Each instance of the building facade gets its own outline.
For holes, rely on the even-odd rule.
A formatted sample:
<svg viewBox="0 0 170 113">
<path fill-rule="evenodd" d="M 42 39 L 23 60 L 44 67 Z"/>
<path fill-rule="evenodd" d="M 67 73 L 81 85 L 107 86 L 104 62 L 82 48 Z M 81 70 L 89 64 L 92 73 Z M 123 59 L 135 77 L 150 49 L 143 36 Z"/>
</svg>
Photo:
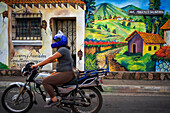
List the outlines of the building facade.
<svg viewBox="0 0 170 113">
<path fill-rule="evenodd" d="M 12 69 L 19 69 L 28 62 L 33 62 L 38 63 L 52 55 L 56 50 L 51 48 L 52 40 L 53 36 L 60 30 L 68 37 L 68 46 L 69 46 L 77 67 L 81 70 L 84 70 L 84 57 L 83 55 L 80 61 L 77 52 L 81 50 L 84 55 L 84 50 L 85 20 L 85 14 L 84 12 L 86 7 L 84 2 L 80 0 L 30 0 L 3 0 L 0 3 L 0 9 L 1 13 L 0 22 L 0 45 L 1 43 L 0 55 L 4 57 L 0 59 L 0 62 L 8 65 Z M 42 68 L 48 70 L 55 69 L 55 64 L 49 64 Z"/>
</svg>

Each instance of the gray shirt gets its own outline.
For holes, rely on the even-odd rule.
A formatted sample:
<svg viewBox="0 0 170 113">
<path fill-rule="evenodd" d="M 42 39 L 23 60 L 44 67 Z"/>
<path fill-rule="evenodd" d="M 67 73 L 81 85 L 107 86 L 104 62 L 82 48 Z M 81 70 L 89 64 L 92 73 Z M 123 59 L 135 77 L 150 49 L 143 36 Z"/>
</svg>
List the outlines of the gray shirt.
<svg viewBox="0 0 170 113">
<path fill-rule="evenodd" d="M 57 52 L 58 52 L 63 56 L 59 58 L 58 59 L 58 60 L 60 62 L 56 63 L 56 71 L 59 72 L 72 71 L 73 69 L 73 62 L 71 54 L 69 49 L 65 47 L 60 47 L 62 48 L 59 48 Z"/>
</svg>

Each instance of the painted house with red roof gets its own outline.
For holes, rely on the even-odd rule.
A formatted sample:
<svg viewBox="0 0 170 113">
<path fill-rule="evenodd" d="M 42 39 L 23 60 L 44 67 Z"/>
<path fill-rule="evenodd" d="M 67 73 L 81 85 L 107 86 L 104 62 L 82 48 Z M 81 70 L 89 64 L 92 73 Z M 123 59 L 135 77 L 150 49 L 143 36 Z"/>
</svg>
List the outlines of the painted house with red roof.
<svg viewBox="0 0 170 113">
<path fill-rule="evenodd" d="M 0 46 L 1 44 L 0 52 L 0 56 L 2 56 L 0 60 L 3 64 L 6 64 L 9 68 L 14 69 L 19 69 L 28 62 L 33 62 L 37 63 L 42 61 L 50 56 L 56 52 L 56 50 L 51 48 L 51 44 L 53 43 L 52 37 L 60 30 L 68 37 L 68 45 L 71 49 L 71 52 L 75 61 L 77 64 L 76 66 L 81 70 L 84 70 L 84 55 L 79 63 L 77 63 L 79 58 L 77 53 L 80 49 L 84 53 L 84 42 L 85 30 L 85 16 L 86 4 L 81 0 L 1 0 L 0 3 Z M 50 70 L 55 69 L 55 64 L 51 64 L 44 66 L 43 70 L 44 69 Z"/>
<path fill-rule="evenodd" d="M 121 17 L 116 17 L 113 19 L 120 20 L 121 20 Z"/>
<path fill-rule="evenodd" d="M 145 53 L 155 54 L 156 51 L 159 50 L 159 49 L 161 45 L 161 44 L 165 44 L 166 43 L 158 34 L 154 34 L 141 32 L 135 30 L 135 31 L 130 34 L 125 40 L 126 41 L 128 41 L 128 52 L 133 53 L 138 53 L 138 52 L 142 54 L 143 55 L 147 54 Z"/>
<path fill-rule="evenodd" d="M 166 43 L 166 44 L 170 46 L 170 19 L 168 19 L 168 20 L 160 29 L 164 30 L 164 39 Z"/>
</svg>

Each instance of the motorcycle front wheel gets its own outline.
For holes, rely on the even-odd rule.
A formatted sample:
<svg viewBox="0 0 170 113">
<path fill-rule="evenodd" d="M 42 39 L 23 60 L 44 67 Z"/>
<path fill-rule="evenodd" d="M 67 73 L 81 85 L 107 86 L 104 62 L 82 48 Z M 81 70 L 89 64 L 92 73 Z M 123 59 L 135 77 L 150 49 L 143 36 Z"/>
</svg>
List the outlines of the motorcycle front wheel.
<svg viewBox="0 0 170 113">
<path fill-rule="evenodd" d="M 21 88 L 16 85 L 11 85 L 13 86 L 9 86 L 4 92 L 2 96 L 1 103 L 2 101 L 2 105 L 7 112 L 14 113 L 25 113 L 31 109 L 33 105 L 33 98 L 32 93 L 28 90 L 24 91 L 21 95 L 20 92 Z"/>
<path fill-rule="evenodd" d="M 93 87 L 88 87 L 90 88 L 83 88 L 78 91 L 76 95 L 76 99 L 79 99 L 75 101 L 81 104 L 77 105 L 74 105 L 73 110 L 72 108 L 73 112 L 78 113 L 98 113 L 102 106 L 103 101 L 101 93 L 97 89 Z M 85 100 L 83 99 L 84 97 L 85 99 Z"/>
</svg>

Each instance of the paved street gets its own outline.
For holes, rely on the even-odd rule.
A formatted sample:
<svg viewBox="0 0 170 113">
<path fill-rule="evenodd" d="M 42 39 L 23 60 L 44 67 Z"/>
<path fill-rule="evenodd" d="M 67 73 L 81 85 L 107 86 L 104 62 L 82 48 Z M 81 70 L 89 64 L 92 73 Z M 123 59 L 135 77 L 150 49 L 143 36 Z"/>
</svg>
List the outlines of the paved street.
<svg viewBox="0 0 170 113">
<path fill-rule="evenodd" d="M 118 96 L 107 95 L 109 96 L 104 95 L 104 103 L 102 108 L 100 112 L 101 113 L 169 113 L 170 109 L 170 103 L 169 105 L 170 100 L 170 96 L 146 96 L 148 95 L 142 96 L 138 96 L 134 95 L 128 96 Z"/>
<path fill-rule="evenodd" d="M 103 99 L 103 104 L 102 108 L 99 113 L 169 113 L 170 109 L 170 82 L 169 80 L 161 81 L 157 81 L 133 80 L 110 80 L 104 79 L 104 85 L 103 87 L 105 91 L 106 92 L 102 93 Z M 55 107 L 50 109 L 46 109 L 42 107 L 46 104 L 44 103 L 40 96 L 37 96 L 37 99 L 38 105 L 34 105 L 33 108 L 27 113 L 66 113 L 68 112 L 62 110 Z M 5 76 L 1 76 L 0 79 L 0 98 L 2 95 L 2 93 L 7 86 L 12 82 L 23 82 L 25 81 L 25 77 L 19 77 L 9 76 L 11 77 Z M 0 104 L 0 112 L 3 113 L 7 113 L 2 107 L 1 102 Z"/>
<path fill-rule="evenodd" d="M 99 113 L 169 113 L 170 109 L 170 103 L 169 105 L 170 100 L 170 96 L 162 95 L 150 95 L 142 94 L 138 95 L 134 93 L 135 94 L 128 94 L 124 93 L 120 95 L 121 94 L 113 94 L 109 93 L 111 94 L 102 94 L 103 98 L 103 106 Z M 44 104 L 45 104 L 39 96 L 38 99 L 38 105 L 34 105 L 33 108 L 27 113 L 67 113 L 67 112 L 60 109 L 54 107 L 49 109 L 47 109 L 43 108 Z M 7 113 L 2 107 L 1 103 L 0 105 L 1 113 Z M 2 89 L 0 92 L 0 96 L 2 96 Z"/>
</svg>

